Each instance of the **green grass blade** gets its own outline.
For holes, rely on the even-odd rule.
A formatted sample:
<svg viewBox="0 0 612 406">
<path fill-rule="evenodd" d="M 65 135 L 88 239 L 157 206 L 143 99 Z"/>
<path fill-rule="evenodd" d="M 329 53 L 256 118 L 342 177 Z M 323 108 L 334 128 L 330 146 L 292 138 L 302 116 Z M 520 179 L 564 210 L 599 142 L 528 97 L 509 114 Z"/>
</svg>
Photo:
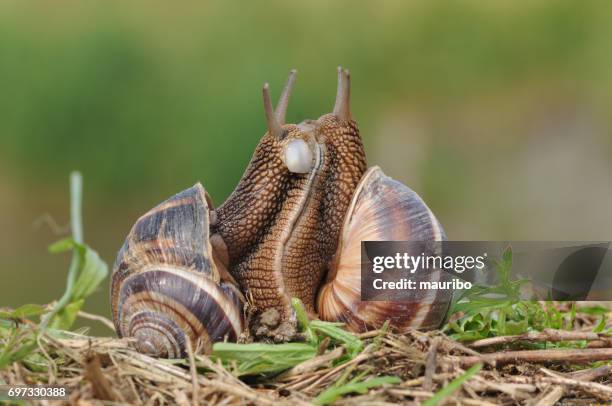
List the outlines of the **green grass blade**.
<svg viewBox="0 0 612 406">
<path fill-rule="evenodd" d="M 301 328 L 305 333 L 307 337 L 308 342 L 314 344 L 318 342 L 318 338 L 315 332 L 311 329 L 309 318 L 303 305 L 303 304 L 299 298 L 292 298 L 291 302 L 297 317 L 299 324 Z"/>
<path fill-rule="evenodd" d="M 344 346 L 347 350 L 347 354 L 352 358 L 354 357 L 362 351 L 364 347 L 363 343 L 359 338 L 342 327 L 343 323 L 334 323 L 317 320 L 310 321 L 310 327 L 316 332 L 329 337 L 336 342 Z"/>
<path fill-rule="evenodd" d="M 319 405 L 326 405 L 334 402 L 346 394 L 355 393 L 362 394 L 366 393 L 369 389 L 387 384 L 398 384 L 402 381 L 398 377 L 392 376 L 384 376 L 382 377 L 377 377 L 360 382 L 354 382 L 352 381 L 343 385 L 329 388 L 320 394 L 314 399 L 313 403 Z"/>
<path fill-rule="evenodd" d="M 231 343 L 215 343 L 213 346 L 212 358 L 221 360 L 224 365 L 230 368 L 235 365 L 234 371 L 238 376 L 262 374 L 280 372 L 312 358 L 316 356 L 317 351 L 317 347 L 309 344 L 302 343 L 267 344 L 263 343 L 243 344 Z"/>
<path fill-rule="evenodd" d="M 11 311 L 0 311 L 0 319 L 15 320 L 37 316 L 45 312 L 45 307 L 37 304 L 25 304 Z"/>
</svg>

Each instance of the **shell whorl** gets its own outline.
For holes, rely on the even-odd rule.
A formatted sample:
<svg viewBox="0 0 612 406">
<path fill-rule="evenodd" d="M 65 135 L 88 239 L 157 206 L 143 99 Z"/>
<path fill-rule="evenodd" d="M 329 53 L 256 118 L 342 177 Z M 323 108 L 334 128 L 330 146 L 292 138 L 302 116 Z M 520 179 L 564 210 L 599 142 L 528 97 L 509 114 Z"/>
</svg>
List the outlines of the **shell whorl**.
<svg viewBox="0 0 612 406">
<path fill-rule="evenodd" d="M 198 184 L 170 198 L 141 217 L 132 228 L 116 260 L 112 277 L 111 298 L 113 318 L 117 332 L 122 337 L 133 337 L 137 350 L 154 356 L 173 358 L 185 356 L 187 339 L 196 348 L 210 349 L 213 342 L 225 339 L 236 340 L 243 328 L 242 309 L 242 296 L 230 281 L 221 280 L 225 273 L 221 263 L 213 258 L 213 249 L 210 242 L 209 206 L 204 188 Z"/>
<path fill-rule="evenodd" d="M 319 291 L 317 302 L 318 315 L 324 320 L 345 322 L 351 330 L 360 331 L 381 327 L 388 319 L 392 328 L 399 331 L 409 328 L 430 329 L 438 327 L 445 318 L 450 301 L 438 291 L 415 291 L 413 297 L 406 301 L 361 301 L 361 241 L 441 241 L 447 239 L 440 224 L 431 211 L 419 196 L 408 187 L 388 177 L 377 167 L 372 167 L 364 175 L 354 194 L 345 218 L 339 246 L 331 264 L 327 279 Z M 443 277 L 438 272 L 437 277 Z"/>
</svg>

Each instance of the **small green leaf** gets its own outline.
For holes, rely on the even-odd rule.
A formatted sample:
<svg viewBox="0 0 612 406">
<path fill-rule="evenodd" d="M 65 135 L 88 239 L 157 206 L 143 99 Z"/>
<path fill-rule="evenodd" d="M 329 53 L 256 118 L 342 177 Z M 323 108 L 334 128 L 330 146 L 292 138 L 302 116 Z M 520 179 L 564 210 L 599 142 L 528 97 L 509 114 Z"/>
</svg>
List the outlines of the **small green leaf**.
<svg viewBox="0 0 612 406">
<path fill-rule="evenodd" d="M 35 372 L 46 372 L 49 370 L 49 366 L 45 357 L 39 352 L 32 352 L 27 356 L 23 359 L 23 363 L 31 370 Z"/>
<path fill-rule="evenodd" d="M 528 329 L 528 322 L 527 318 L 522 320 L 516 321 L 508 321 L 505 326 L 506 335 L 519 335 L 525 333 Z"/>
<path fill-rule="evenodd" d="M 31 338 L 32 334 L 24 334 L 23 330 L 17 329 L 11 329 L 10 335 L 0 348 L 0 370 L 10 365 L 13 363 L 19 361 L 29 355 L 37 346 L 36 340 Z"/>
<path fill-rule="evenodd" d="M 513 251 L 511 246 L 509 245 L 506 249 L 502 255 L 502 262 L 504 270 L 510 271 L 509 270 L 511 269 L 513 261 Z"/>
<path fill-rule="evenodd" d="M 318 320 L 314 320 L 310 322 L 311 328 L 316 332 L 329 337 L 336 342 L 346 347 L 349 358 L 353 358 L 362 351 L 364 346 L 362 341 L 355 335 L 342 328 L 343 323 L 335 323 Z"/>
<path fill-rule="evenodd" d="M 72 290 L 72 298 L 74 301 L 83 299 L 92 294 L 108 274 L 108 266 L 99 256 L 97 252 L 85 245 L 81 246 L 85 253 L 85 258 L 78 278 Z"/>
<path fill-rule="evenodd" d="M 74 238 L 68 237 L 55 242 L 48 247 L 49 252 L 54 254 L 61 253 L 69 251 L 73 248 L 75 243 L 73 239 Z"/>
<path fill-rule="evenodd" d="M 80 299 L 80 300 L 70 303 L 59 311 L 57 313 L 51 322 L 51 327 L 55 329 L 64 330 L 68 330 L 74 323 L 77 317 L 78 312 L 80 311 L 84 303 L 84 299 Z"/>
<path fill-rule="evenodd" d="M 331 404 L 346 394 L 355 393 L 362 394 L 366 393 L 369 389 L 381 386 L 387 384 L 398 384 L 402 382 L 398 377 L 392 376 L 383 376 L 369 379 L 361 382 L 353 381 L 343 385 L 337 386 L 333 386 L 319 394 L 314 400 L 314 404 L 323 405 Z"/>
<path fill-rule="evenodd" d="M 603 314 L 598 324 L 593 330 L 594 331 L 592 332 L 599 333 L 603 332 L 606 326 L 607 318 L 605 314 Z"/>
<path fill-rule="evenodd" d="M 9 311 L 0 311 L 0 318 L 9 319 L 19 319 L 26 318 L 42 314 L 46 310 L 43 306 L 36 304 L 25 304 L 16 309 Z"/>
<path fill-rule="evenodd" d="M 59 241 L 53 244 L 49 247 L 49 251 L 55 253 L 65 252 L 71 248 L 74 252 L 71 266 L 75 271 L 75 280 L 73 284 L 68 284 L 67 290 L 62 298 L 57 304 L 57 308 L 53 310 L 51 324 L 54 328 L 69 329 L 76 319 L 78 311 L 82 308 L 85 298 L 93 293 L 108 274 L 108 266 L 99 256 L 96 251 L 83 244 L 76 243 L 72 238 L 67 238 Z"/>
<path fill-rule="evenodd" d="M 74 248 L 80 259 L 80 268 L 78 271 L 78 278 L 72 288 L 71 293 L 71 297 L 73 301 L 79 300 L 88 296 L 95 290 L 108 274 L 108 266 L 99 256 L 97 252 L 84 244 L 78 244 L 71 238 L 66 238 L 55 243 L 50 246 L 49 251 L 53 253 L 62 253 Z"/>
<path fill-rule="evenodd" d="M 577 309 L 577 312 L 586 314 L 597 315 L 607 314 L 610 310 L 603 306 L 585 306 Z"/>
<path fill-rule="evenodd" d="M 508 335 L 506 328 L 506 313 L 504 308 L 503 308 L 499 310 L 498 314 L 497 327 L 497 331 L 499 335 Z"/>
</svg>

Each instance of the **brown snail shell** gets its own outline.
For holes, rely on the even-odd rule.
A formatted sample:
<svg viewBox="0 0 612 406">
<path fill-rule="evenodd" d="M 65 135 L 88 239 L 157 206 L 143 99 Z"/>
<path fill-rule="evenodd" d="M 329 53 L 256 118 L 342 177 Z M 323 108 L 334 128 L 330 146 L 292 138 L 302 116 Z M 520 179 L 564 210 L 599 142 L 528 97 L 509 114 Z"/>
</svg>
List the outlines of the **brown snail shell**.
<svg viewBox="0 0 612 406">
<path fill-rule="evenodd" d="M 113 270 L 111 292 L 112 314 L 119 337 L 133 337 L 138 351 L 154 356 L 173 358 L 185 356 L 188 339 L 194 348 L 209 350 L 213 342 L 228 338 L 235 341 L 243 329 L 242 296 L 230 280 L 221 280 L 227 273 L 220 259 L 224 254 L 213 252 L 210 235 L 210 212 L 207 195 L 200 183 L 170 198 L 141 217 L 133 227 L 120 251 Z"/>
<path fill-rule="evenodd" d="M 357 187 L 346 215 L 337 252 L 332 261 L 327 277 L 318 294 L 317 305 L 318 314 L 323 320 L 344 322 L 352 330 L 360 332 L 381 327 L 387 319 L 394 330 L 401 331 L 411 327 L 421 329 L 437 328 L 444 321 L 450 302 L 450 293 L 446 294 L 441 291 L 414 291 L 414 296 L 405 301 L 361 301 L 361 241 L 441 241 L 447 239 L 440 224 L 431 211 L 419 196 L 409 188 L 401 183 L 388 177 L 377 167 L 372 167 L 364 175 Z M 438 272 L 423 274 L 423 278 L 446 277 Z"/>
</svg>

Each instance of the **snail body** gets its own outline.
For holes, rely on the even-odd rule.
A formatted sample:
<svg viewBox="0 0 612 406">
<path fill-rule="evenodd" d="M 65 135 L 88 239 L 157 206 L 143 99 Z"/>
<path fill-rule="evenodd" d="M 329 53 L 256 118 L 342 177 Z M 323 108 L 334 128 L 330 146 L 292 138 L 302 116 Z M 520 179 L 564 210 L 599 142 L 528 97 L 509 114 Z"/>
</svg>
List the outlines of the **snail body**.
<svg viewBox="0 0 612 406">
<path fill-rule="evenodd" d="M 410 327 L 429 329 L 438 327 L 444 319 L 449 303 L 448 298 L 424 293 L 407 303 L 383 301 L 360 302 L 361 241 L 442 241 L 446 236 L 437 219 L 419 196 L 406 186 L 385 176 L 377 166 L 368 170 L 363 146 L 357 125 L 350 113 L 350 79 L 348 71 L 339 69 L 336 102 L 332 113 L 297 124 L 285 124 L 285 114 L 296 74 L 293 70 L 274 111 L 266 83 L 262 92 L 268 127 L 235 190 L 219 208 L 213 210 L 202 187 L 198 185 L 168 200 L 138 220 L 120 252 L 114 269 L 112 289 L 113 317 L 120 335 L 136 338 L 138 350 L 160 356 L 179 356 L 184 353 L 184 342 L 188 339 L 209 348 L 211 342 L 226 338 L 234 341 L 245 325 L 241 310 L 243 294 L 255 310 L 255 326 L 271 311 L 279 318 L 273 323 L 266 321 L 266 329 L 257 328 L 254 334 L 281 341 L 291 339 L 295 332 L 296 320 L 290 299 L 300 298 L 310 316 L 345 323 L 350 330 L 359 331 L 380 327 L 387 319 L 398 332 Z M 190 281 L 192 287 L 173 288 L 174 298 L 166 297 L 161 305 L 147 296 L 144 305 L 139 302 L 145 294 L 133 287 L 143 285 L 159 296 L 156 270 L 172 268 L 172 275 Z M 155 317 L 160 323 L 182 331 L 175 340 L 162 340 L 153 321 L 141 322 L 142 315 L 163 308 Z M 164 216 L 175 205 L 182 207 L 187 214 Z M 185 320 L 199 320 L 196 328 Z M 170 351 L 156 349 L 162 342 Z M 187 251 L 177 256 L 177 247 Z M 149 326 L 139 330 L 133 326 Z"/>
</svg>

